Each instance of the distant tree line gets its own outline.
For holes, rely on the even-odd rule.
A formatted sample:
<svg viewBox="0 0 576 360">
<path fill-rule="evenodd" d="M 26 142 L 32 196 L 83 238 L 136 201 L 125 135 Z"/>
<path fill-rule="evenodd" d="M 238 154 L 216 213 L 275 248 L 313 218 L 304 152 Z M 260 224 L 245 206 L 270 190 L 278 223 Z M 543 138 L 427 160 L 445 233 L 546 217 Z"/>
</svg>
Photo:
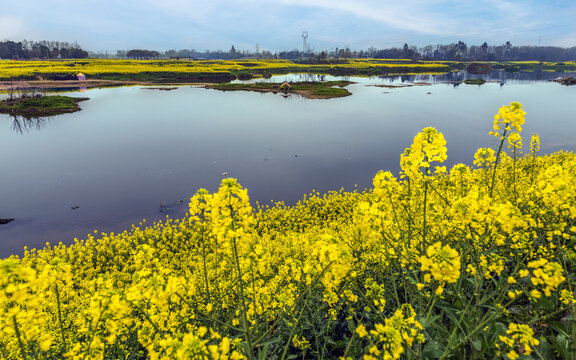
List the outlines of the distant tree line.
<svg viewBox="0 0 576 360">
<path fill-rule="evenodd" d="M 158 58 L 160 55 L 159 51 L 143 50 L 134 49 L 126 52 L 126 56 L 127 58 L 136 59 L 154 59 Z"/>
<path fill-rule="evenodd" d="M 509 41 L 502 45 L 489 45 L 485 42 L 479 46 L 474 45 L 470 46 L 460 40 L 458 43 L 454 43 L 447 45 L 426 46 L 417 50 L 413 47 L 408 47 L 405 43 L 402 53 L 412 58 L 430 60 L 446 60 L 469 61 L 572 61 L 576 60 L 576 46 L 568 48 L 549 46 L 513 46 Z"/>
<path fill-rule="evenodd" d="M 112 57 L 120 58 L 149 59 L 163 58 L 208 60 L 247 59 L 284 59 L 312 63 L 337 63 L 349 58 L 402 59 L 440 61 L 550 61 L 554 62 L 569 61 L 576 61 L 576 46 L 567 48 L 551 46 L 514 46 L 509 42 L 499 45 L 489 45 L 485 42 L 480 45 L 468 45 L 462 41 L 445 45 L 440 44 L 421 47 L 405 44 L 401 47 L 396 47 L 381 49 L 373 47 L 359 51 L 348 48 L 337 48 L 333 50 L 316 52 L 309 50 L 305 52 L 297 49 L 281 51 L 275 53 L 265 50 L 261 51 L 237 50 L 234 45 L 228 51 L 222 50 L 207 50 L 202 52 L 194 49 L 168 50 L 164 52 L 149 50 L 119 50 Z M 108 57 L 108 54 L 96 53 L 89 53 L 93 57 Z"/>
<path fill-rule="evenodd" d="M 71 43 L 58 41 L 49 41 L 45 40 L 39 41 L 31 41 L 25 40 L 18 42 L 10 41 L 0 41 L 0 59 L 54 59 L 61 58 L 65 59 L 72 58 L 88 58 L 88 52 L 84 50 L 75 42 Z"/>
<path fill-rule="evenodd" d="M 420 48 L 406 44 L 400 48 L 379 49 L 372 47 L 365 50 L 356 51 L 348 48 L 317 52 L 309 51 L 304 52 L 296 49 L 274 53 L 266 51 L 259 52 L 235 51 L 207 51 L 200 53 L 193 50 L 171 50 L 166 52 L 167 58 L 176 56 L 209 59 L 252 58 L 272 58 L 294 60 L 302 60 L 320 63 L 329 61 L 333 63 L 334 59 L 359 58 L 396 59 L 462 61 L 576 61 L 576 46 L 568 48 L 549 46 L 513 46 L 510 42 L 500 45 L 489 45 L 485 42 L 481 45 L 468 46 L 465 42 L 459 42 L 446 45 L 441 44 L 424 46 Z"/>
<path fill-rule="evenodd" d="M 576 61 L 576 46 L 568 48 L 548 46 L 513 46 L 509 41 L 502 45 L 489 45 L 485 42 L 479 46 L 474 45 L 470 46 L 460 40 L 459 42 L 446 45 L 430 45 L 420 48 L 406 44 L 401 48 L 377 49 L 373 47 L 366 50 L 353 51 L 348 48 L 335 50 L 331 52 L 311 53 L 304 53 L 297 50 L 286 52 L 278 52 L 278 58 L 297 59 L 307 58 L 312 61 L 321 62 L 328 59 L 353 58 L 398 59 L 449 61 Z"/>
</svg>

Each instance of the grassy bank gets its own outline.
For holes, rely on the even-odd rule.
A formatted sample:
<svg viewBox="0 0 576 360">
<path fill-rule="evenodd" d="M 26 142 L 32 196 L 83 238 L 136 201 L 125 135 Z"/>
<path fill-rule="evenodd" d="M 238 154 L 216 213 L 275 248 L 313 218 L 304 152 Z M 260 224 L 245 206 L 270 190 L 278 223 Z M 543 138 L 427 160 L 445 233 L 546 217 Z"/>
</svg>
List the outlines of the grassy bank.
<svg viewBox="0 0 576 360">
<path fill-rule="evenodd" d="M 8 114 L 28 117 L 33 116 L 49 116 L 79 111 L 80 109 L 78 102 L 88 100 L 88 98 L 79 98 L 57 95 L 52 95 L 48 96 L 26 97 L 19 97 L 11 99 L 0 100 L 0 113 L 4 113 Z"/>
<path fill-rule="evenodd" d="M 491 134 L 498 147 L 477 149 L 473 166 L 458 164 L 448 170 L 440 165 L 446 158 L 446 142 L 439 131 L 427 127 L 415 136 L 412 146 L 400 156 L 401 172 L 399 178 L 384 170 L 375 175 L 372 189 L 365 192 L 314 193 L 292 208 L 281 204 L 253 210 L 246 190 L 233 179 L 224 179 L 216 194 L 201 189 L 191 198 L 189 216 L 115 235 L 96 234 L 69 246 L 59 245 L 25 251 L 25 257 L 0 260 L 0 357 L 10 359 L 204 359 L 289 359 L 293 358 L 434 359 L 565 359 L 574 358 L 576 330 L 574 314 L 576 282 L 576 155 L 564 151 L 540 157 L 537 134 L 525 146 L 520 136 L 525 114 L 517 102 L 499 109 Z"/>
<path fill-rule="evenodd" d="M 307 98 L 316 99 L 325 99 L 343 97 L 352 95 L 345 87 L 353 83 L 348 81 L 327 81 L 325 82 L 296 82 L 285 85 L 281 83 L 267 83 L 261 82 L 250 84 L 232 84 L 228 83 L 224 84 L 205 85 L 206 88 L 215 89 L 225 91 L 245 91 L 268 92 L 276 93 L 280 92 L 284 94 L 297 94 Z"/>
</svg>

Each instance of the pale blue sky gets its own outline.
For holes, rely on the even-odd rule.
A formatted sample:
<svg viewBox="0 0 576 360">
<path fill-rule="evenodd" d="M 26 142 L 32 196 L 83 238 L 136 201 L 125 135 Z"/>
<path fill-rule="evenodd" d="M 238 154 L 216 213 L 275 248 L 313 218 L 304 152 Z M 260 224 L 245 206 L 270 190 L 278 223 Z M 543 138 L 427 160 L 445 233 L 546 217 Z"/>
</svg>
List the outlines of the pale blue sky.
<svg viewBox="0 0 576 360">
<path fill-rule="evenodd" d="M 183 0 L 0 0 L 0 40 L 50 40 L 77 41 L 84 49 L 95 51 L 141 48 L 156 50 L 180 49 L 213 50 L 229 50 L 233 44 L 238 50 L 254 50 L 258 43 L 261 50 L 289 50 L 302 47 L 301 33 L 307 30 L 310 47 L 317 51 L 348 47 L 356 49 L 400 47 L 405 43 L 418 46 L 440 43 L 447 44 L 461 40 L 470 45 L 480 45 L 485 41 L 490 45 L 498 45 L 509 41 L 514 45 L 549 45 L 571 47 L 576 45 L 576 0 L 386 0 L 243 0 L 239 1 L 219 0 L 196 1 Z"/>
</svg>

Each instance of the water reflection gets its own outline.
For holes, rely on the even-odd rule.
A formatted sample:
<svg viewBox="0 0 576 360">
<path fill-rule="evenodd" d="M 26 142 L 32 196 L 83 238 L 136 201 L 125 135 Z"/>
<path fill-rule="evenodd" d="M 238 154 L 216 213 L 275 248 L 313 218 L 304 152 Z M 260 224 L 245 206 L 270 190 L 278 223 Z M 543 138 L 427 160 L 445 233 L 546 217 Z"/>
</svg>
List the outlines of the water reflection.
<svg viewBox="0 0 576 360">
<path fill-rule="evenodd" d="M 513 72 L 508 72 L 504 70 L 496 70 L 483 74 L 474 74 L 463 70 L 442 74 L 413 74 L 391 75 L 386 75 L 377 77 L 382 81 L 388 82 L 403 83 L 428 82 L 433 83 L 459 83 L 469 79 L 481 79 L 492 82 L 498 82 L 502 85 L 507 82 L 520 82 L 527 83 L 547 81 L 551 81 L 563 77 L 576 76 L 576 72 L 525 71 Z"/>
<path fill-rule="evenodd" d="M 145 218 L 149 222 L 186 215 L 188 199 L 201 187 L 215 192 L 224 176 L 236 177 L 249 191 L 251 201 L 267 204 L 272 200 L 293 204 L 314 189 L 322 193 L 332 190 L 370 187 L 373 176 L 381 169 L 399 172 L 399 155 L 421 128 L 431 125 L 443 132 L 448 143 L 448 168 L 457 162 L 470 163 L 477 148 L 491 146 L 489 136 L 495 111 L 504 104 L 517 100 L 524 105 L 528 114 L 524 132 L 529 136 L 535 131 L 540 135 L 542 152 L 576 149 L 576 124 L 569 116 L 576 89 L 545 81 L 534 81 L 529 87 L 509 76 L 520 78 L 525 75 L 503 73 L 505 87 L 491 82 L 481 86 L 457 85 L 467 75 L 457 72 L 443 75 L 403 75 L 367 78 L 353 77 L 349 89 L 354 96 L 327 100 L 309 100 L 293 94 L 285 97 L 253 92 L 221 92 L 186 86 L 174 92 L 141 91 L 141 87 L 95 89 L 88 92 L 91 99 L 80 112 L 65 115 L 52 122 L 50 118 L 30 119 L 9 117 L 0 113 L 0 153 L 4 154 L 0 182 L 0 218 L 16 218 L 9 223 L 0 225 L 0 258 L 22 252 L 23 246 L 42 247 L 46 241 L 71 243 L 75 236 L 82 239 L 95 230 L 121 232 Z M 327 81 L 341 78 L 325 75 L 293 74 L 274 78 L 273 81 Z M 367 85 L 401 85 L 395 91 Z M 566 73 L 532 75 L 555 78 Z M 407 86 L 418 82 L 433 84 L 428 86 Z"/>
<path fill-rule="evenodd" d="M 9 115 L 12 119 L 12 124 L 11 129 L 17 133 L 21 134 L 29 132 L 34 130 L 38 130 L 46 126 L 51 121 L 53 117 L 29 117 L 14 115 Z"/>
<path fill-rule="evenodd" d="M 425 83 L 437 84 L 442 83 L 452 84 L 456 87 L 465 80 L 472 79 L 482 79 L 488 82 L 496 82 L 502 85 L 509 83 L 531 83 L 547 81 L 551 81 L 563 77 L 576 77 L 576 72 L 525 71 L 513 72 L 508 72 L 504 70 L 494 70 L 487 73 L 472 73 L 464 70 L 446 73 L 436 74 L 397 74 L 366 77 L 340 76 L 324 75 L 304 73 L 280 75 L 276 75 L 266 79 L 261 78 L 246 80 L 236 80 L 232 83 L 253 83 L 257 82 L 276 83 L 288 82 L 319 81 L 317 82 L 340 80 L 352 81 L 360 83 L 379 84 L 402 84 Z"/>
</svg>

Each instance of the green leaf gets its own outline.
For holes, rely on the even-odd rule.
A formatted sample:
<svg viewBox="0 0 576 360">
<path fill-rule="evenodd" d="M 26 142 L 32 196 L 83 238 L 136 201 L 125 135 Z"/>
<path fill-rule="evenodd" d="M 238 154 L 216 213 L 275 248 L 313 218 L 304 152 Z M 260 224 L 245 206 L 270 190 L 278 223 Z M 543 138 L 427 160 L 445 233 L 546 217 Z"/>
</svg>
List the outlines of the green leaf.
<svg viewBox="0 0 576 360">
<path fill-rule="evenodd" d="M 443 348 L 438 342 L 434 341 L 428 341 L 430 342 L 426 342 L 423 348 L 422 352 L 423 358 L 428 359 L 436 359 L 443 355 Z"/>
<path fill-rule="evenodd" d="M 570 346 L 570 343 L 568 339 L 565 335 L 560 334 L 555 337 L 550 338 L 552 344 L 551 344 L 555 351 L 559 353 L 561 358 L 568 358 Z"/>
<path fill-rule="evenodd" d="M 480 352 L 482 348 L 482 341 L 480 340 L 474 340 L 470 342 L 475 350 Z"/>
<path fill-rule="evenodd" d="M 494 325 L 494 335 L 503 335 L 505 334 L 507 330 L 507 326 L 504 324 L 500 322 L 496 322 Z"/>
<path fill-rule="evenodd" d="M 565 323 L 558 321 L 550 321 L 549 323 L 548 321 L 548 326 L 560 334 L 567 334 L 568 332 Z"/>
<path fill-rule="evenodd" d="M 434 315 L 436 316 L 431 316 L 430 318 L 426 320 L 426 318 L 420 318 L 419 321 L 421 324 L 423 328 L 426 328 L 431 324 L 433 323 L 438 319 L 442 317 L 439 315 Z"/>
<path fill-rule="evenodd" d="M 542 337 L 539 339 L 541 340 L 539 345 L 537 349 L 536 350 L 540 352 L 540 353 L 544 359 L 553 359 L 554 355 L 553 346 L 547 342 L 542 340 L 546 340 Z"/>
</svg>

